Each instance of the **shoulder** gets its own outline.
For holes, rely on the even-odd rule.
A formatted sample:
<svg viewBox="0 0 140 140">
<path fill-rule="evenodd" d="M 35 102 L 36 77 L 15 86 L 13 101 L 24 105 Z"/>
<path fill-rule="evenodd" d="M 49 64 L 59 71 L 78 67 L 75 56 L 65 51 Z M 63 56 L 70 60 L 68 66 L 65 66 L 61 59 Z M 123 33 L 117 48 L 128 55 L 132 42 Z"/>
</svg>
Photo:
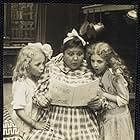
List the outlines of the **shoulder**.
<svg viewBox="0 0 140 140">
<path fill-rule="evenodd" d="M 13 81 L 12 88 L 14 90 L 20 89 L 21 90 L 25 90 L 26 84 L 26 79 L 22 79 L 22 78 L 16 81 Z"/>
<path fill-rule="evenodd" d="M 115 73 L 112 73 L 112 78 L 113 76 L 112 80 L 113 78 L 113 83 L 122 84 L 124 84 L 126 87 L 128 84 L 125 78 L 124 77 L 122 72 L 120 72 L 122 71 L 118 69 Z"/>
<path fill-rule="evenodd" d="M 51 58 L 50 63 L 51 64 L 55 64 L 59 63 L 62 59 L 63 57 L 63 53 L 60 53 L 56 56 Z"/>
<path fill-rule="evenodd" d="M 57 66 L 59 64 L 60 65 L 63 59 L 63 53 L 61 53 L 56 56 L 51 58 L 49 62 L 48 63 L 47 62 L 45 66 L 48 71 L 52 66 Z"/>
</svg>

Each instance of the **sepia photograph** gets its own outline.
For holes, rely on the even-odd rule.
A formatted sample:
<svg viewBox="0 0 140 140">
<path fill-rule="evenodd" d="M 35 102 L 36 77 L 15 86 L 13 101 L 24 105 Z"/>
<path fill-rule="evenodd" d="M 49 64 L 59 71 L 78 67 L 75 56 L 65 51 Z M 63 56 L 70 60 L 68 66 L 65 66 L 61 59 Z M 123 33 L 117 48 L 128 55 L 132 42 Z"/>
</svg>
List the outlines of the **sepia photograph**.
<svg viewBox="0 0 140 140">
<path fill-rule="evenodd" d="M 4 3 L 3 48 L 3 140 L 135 140 L 135 111 L 136 79 L 136 40 L 137 36 L 136 31 L 138 24 L 138 5 L 93 4 L 52 3 Z"/>
</svg>

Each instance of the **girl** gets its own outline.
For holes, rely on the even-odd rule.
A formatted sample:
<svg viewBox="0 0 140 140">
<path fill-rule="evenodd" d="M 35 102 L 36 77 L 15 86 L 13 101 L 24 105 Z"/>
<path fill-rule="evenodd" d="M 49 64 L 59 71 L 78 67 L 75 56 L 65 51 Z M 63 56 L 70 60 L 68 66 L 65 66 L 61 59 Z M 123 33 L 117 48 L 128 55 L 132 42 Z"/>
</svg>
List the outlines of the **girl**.
<svg viewBox="0 0 140 140">
<path fill-rule="evenodd" d="M 49 45 L 45 46 L 42 46 L 41 43 L 34 43 L 36 44 L 29 43 L 28 45 L 21 49 L 17 61 L 14 71 L 13 76 L 13 84 L 12 88 L 13 98 L 13 103 L 12 101 L 14 111 L 13 112 L 13 118 L 15 122 L 15 123 L 20 130 L 25 140 L 26 138 L 26 137 L 31 130 L 34 129 L 43 129 L 48 127 L 47 124 L 44 123 L 42 119 L 41 121 L 39 115 L 40 112 L 38 111 L 40 111 L 38 107 L 32 104 L 32 98 L 34 94 L 38 80 L 43 72 L 44 70 L 44 65 L 48 60 L 48 52 L 46 52 L 46 50 L 51 51 L 50 45 L 48 50 L 48 48 L 45 48 Z M 45 102 L 49 102 L 48 100 Z"/>
<path fill-rule="evenodd" d="M 129 95 L 128 86 L 131 82 L 131 80 L 129 76 L 129 73 L 126 67 L 115 51 L 110 47 L 110 45 L 104 42 L 100 42 L 95 44 L 91 44 L 91 50 L 90 63 L 93 70 L 95 74 L 94 73 L 95 78 L 99 78 L 101 83 L 100 86 L 101 88 L 98 96 L 106 98 L 107 101 L 102 111 L 101 116 L 102 116 L 100 121 L 101 129 L 101 139 L 104 140 L 134 140 L 134 135 L 132 123 L 130 114 L 129 110 L 127 106 L 129 101 Z"/>
<path fill-rule="evenodd" d="M 46 116 L 46 121 L 50 123 L 50 127 L 48 131 L 35 130 L 30 136 L 30 140 L 60 140 L 58 139 L 65 140 L 98 140 L 99 136 L 98 126 L 96 120 L 94 113 L 89 107 L 85 105 L 77 106 L 68 106 L 62 105 L 55 103 L 57 104 L 51 104 L 48 108 L 48 113 Z M 58 59 L 53 59 L 50 64 L 49 69 L 50 79 L 49 84 L 53 84 L 52 81 L 54 80 L 58 82 L 64 82 L 62 83 L 68 85 L 72 85 L 74 84 L 76 86 L 87 83 L 92 81 L 92 77 L 91 76 L 92 74 L 88 68 L 87 70 L 87 65 L 84 59 L 84 53 L 85 41 L 80 37 L 75 29 L 70 33 L 68 33 L 66 38 L 64 39 L 63 43 L 62 52 L 63 50 L 63 55 L 59 55 Z M 46 90 L 45 94 L 49 94 L 48 93 L 46 89 L 48 88 L 46 83 L 48 83 L 47 80 L 46 82 L 42 83 L 40 89 L 38 89 L 38 94 L 36 94 L 36 98 L 40 105 L 44 106 L 46 104 L 42 104 L 42 102 L 39 97 L 41 92 Z M 65 92 L 65 94 L 68 94 L 66 90 L 62 92 Z"/>
</svg>

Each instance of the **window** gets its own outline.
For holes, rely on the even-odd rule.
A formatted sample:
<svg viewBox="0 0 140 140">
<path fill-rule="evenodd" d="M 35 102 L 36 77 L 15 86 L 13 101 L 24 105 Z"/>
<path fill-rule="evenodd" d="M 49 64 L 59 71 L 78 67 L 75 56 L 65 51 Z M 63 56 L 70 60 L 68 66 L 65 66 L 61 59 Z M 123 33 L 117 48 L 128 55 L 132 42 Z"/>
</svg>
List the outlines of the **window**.
<svg viewBox="0 0 140 140">
<path fill-rule="evenodd" d="M 35 5 L 32 3 L 9 3 L 7 4 L 5 3 L 6 6 L 5 7 L 7 6 L 7 10 L 4 11 L 7 11 L 6 18 L 6 22 L 8 22 L 7 24 L 9 25 L 7 31 L 8 31 L 8 35 L 10 39 L 11 44 L 20 43 L 24 43 L 32 41 L 36 40 L 35 39 Z"/>
</svg>

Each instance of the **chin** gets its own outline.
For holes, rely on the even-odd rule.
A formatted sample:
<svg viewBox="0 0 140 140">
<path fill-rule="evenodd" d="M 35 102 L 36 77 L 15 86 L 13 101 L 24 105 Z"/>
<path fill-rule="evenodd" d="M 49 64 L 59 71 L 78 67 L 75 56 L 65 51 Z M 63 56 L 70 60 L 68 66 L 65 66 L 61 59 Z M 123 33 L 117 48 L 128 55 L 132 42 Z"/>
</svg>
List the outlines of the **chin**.
<svg viewBox="0 0 140 140">
<path fill-rule="evenodd" d="M 96 75 L 101 75 L 101 72 L 97 71 L 95 71 Z"/>
<path fill-rule="evenodd" d="M 72 70 L 75 70 L 79 68 L 80 67 L 71 67 Z"/>
<path fill-rule="evenodd" d="M 35 77 L 40 77 L 42 75 L 39 73 L 35 75 L 37 76 Z"/>
</svg>

